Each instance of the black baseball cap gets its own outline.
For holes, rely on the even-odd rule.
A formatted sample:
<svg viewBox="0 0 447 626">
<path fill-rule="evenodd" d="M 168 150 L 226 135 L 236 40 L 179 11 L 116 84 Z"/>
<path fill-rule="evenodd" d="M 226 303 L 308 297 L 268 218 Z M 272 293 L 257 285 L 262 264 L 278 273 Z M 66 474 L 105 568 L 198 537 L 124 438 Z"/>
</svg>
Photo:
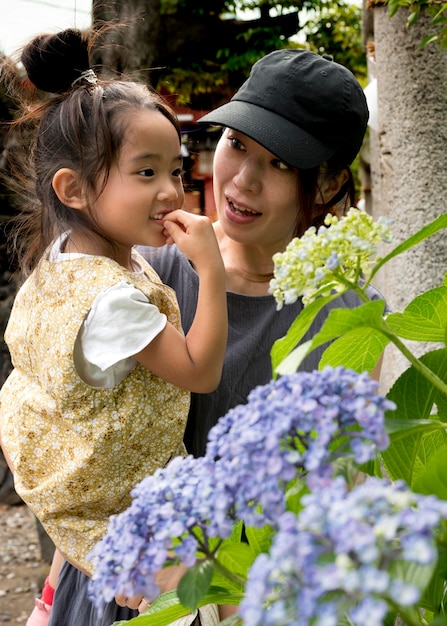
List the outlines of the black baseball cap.
<svg viewBox="0 0 447 626">
<path fill-rule="evenodd" d="M 229 102 L 200 118 L 197 122 L 225 126 L 246 134 L 289 165 L 301 169 L 307 169 L 315 167 L 332 157 L 336 157 L 341 166 L 351 164 L 361 147 L 366 130 L 369 115 L 366 99 L 360 84 L 350 71 L 327 56 L 321 56 L 304 49 L 284 49 L 269 53 L 254 64 L 249 77 Z"/>
</svg>

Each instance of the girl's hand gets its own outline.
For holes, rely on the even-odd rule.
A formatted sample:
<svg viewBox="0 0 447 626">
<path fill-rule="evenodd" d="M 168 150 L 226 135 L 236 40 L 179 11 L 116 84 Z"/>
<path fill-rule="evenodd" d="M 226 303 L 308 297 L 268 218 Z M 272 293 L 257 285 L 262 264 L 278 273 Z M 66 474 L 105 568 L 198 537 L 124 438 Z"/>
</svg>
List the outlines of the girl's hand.
<svg viewBox="0 0 447 626">
<path fill-rule="evenodd" d="M 175 243 L 179 248 L 192 262 L 199 272 L 200 267 L 223 266 L 219 248 L 212 224 L 208 217 L 196 215 L 183 210 L 175 210 L 165 216 L 163 223 L 168 244 Z"/>
</svg>

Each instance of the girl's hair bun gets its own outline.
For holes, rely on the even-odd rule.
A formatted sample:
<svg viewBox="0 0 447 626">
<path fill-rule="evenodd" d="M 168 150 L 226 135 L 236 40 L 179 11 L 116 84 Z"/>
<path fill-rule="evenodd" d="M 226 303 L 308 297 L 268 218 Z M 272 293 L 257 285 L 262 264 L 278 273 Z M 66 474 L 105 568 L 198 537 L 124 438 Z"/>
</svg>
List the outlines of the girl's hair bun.
<svg viewBox="0 0 447 626">
<path fill-rule="evenodd" d="M 89 39 L 80 30 L 68 29 L 56 34 L 45 34 L 35 37 L 23 50 L 21 58 L 29 79 L 38 89 L 51 93 L 64 93 L 70 89 L 73 82 L 84 72 L 89 69 Z"/>
</svg>

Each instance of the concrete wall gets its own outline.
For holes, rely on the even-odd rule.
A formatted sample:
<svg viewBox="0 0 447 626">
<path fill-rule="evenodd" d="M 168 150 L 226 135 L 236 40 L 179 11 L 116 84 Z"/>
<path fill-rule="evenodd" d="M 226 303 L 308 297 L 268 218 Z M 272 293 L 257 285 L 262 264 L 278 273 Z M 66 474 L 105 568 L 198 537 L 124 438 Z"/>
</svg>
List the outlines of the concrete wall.
<svg viewBox="0 0 447 626">
<path fill-rule="evenodd" d="M 375 217 L 384 215 L 394 219 L 395 244 L 403 240 L 440 214 L 447 211 L 447 51 L 442 51 L 435 43 L 421 49 L 419 43 L 433 30 L 428 17 L 421 16 L 415 26 L 407 28 L 408 11 L 401 8 L 393 18 L 389 18 L 387 8 L 376 6 L 374 10 L 374 48 L 375 52 L 374 73 L 377 79 L 378 99 L 378 131 L 372 131 L 370 140 L 372 191 L 372 212 Z M 447 270 L 447 231 L 444 231 L 399 257 L 377 275 L 376 284 L 393 310 L 401 311 L 417 295 L 428 289 L 440 285 Z M 393 350 L 387 349 L 383 367 L 383 383 L 385 390 L 408 365 L 407 361 Z M 392 249 L 393 245 L 384 247 L 385 253 Z"/>
</svg>

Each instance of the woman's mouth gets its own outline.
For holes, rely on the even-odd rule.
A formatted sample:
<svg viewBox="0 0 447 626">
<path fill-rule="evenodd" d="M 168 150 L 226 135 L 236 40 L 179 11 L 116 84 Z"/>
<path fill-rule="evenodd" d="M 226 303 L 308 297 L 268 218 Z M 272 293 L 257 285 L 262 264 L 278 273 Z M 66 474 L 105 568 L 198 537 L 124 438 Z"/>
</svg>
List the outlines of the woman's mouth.
<svg viewBox="0 0 447 626">
<path fill-rule="evenodd" d="M 228 204 L 232 211 L 234 213 L 241 216 L 248 217 L 252 217 L 261 215 L 261 213 L 255 211 L 247 207 L 240 205 L 239 205 L 232 201 L 227 199 Z"/>
<path fill-rule="evenodd" d="M 251 222 L 262 214 L 247 207 L 232 201 L 227 198 L 227 209 L 226 213 L 228 218 L 229 219 L 240 224 L 243 224 Z"/>
</svg>

